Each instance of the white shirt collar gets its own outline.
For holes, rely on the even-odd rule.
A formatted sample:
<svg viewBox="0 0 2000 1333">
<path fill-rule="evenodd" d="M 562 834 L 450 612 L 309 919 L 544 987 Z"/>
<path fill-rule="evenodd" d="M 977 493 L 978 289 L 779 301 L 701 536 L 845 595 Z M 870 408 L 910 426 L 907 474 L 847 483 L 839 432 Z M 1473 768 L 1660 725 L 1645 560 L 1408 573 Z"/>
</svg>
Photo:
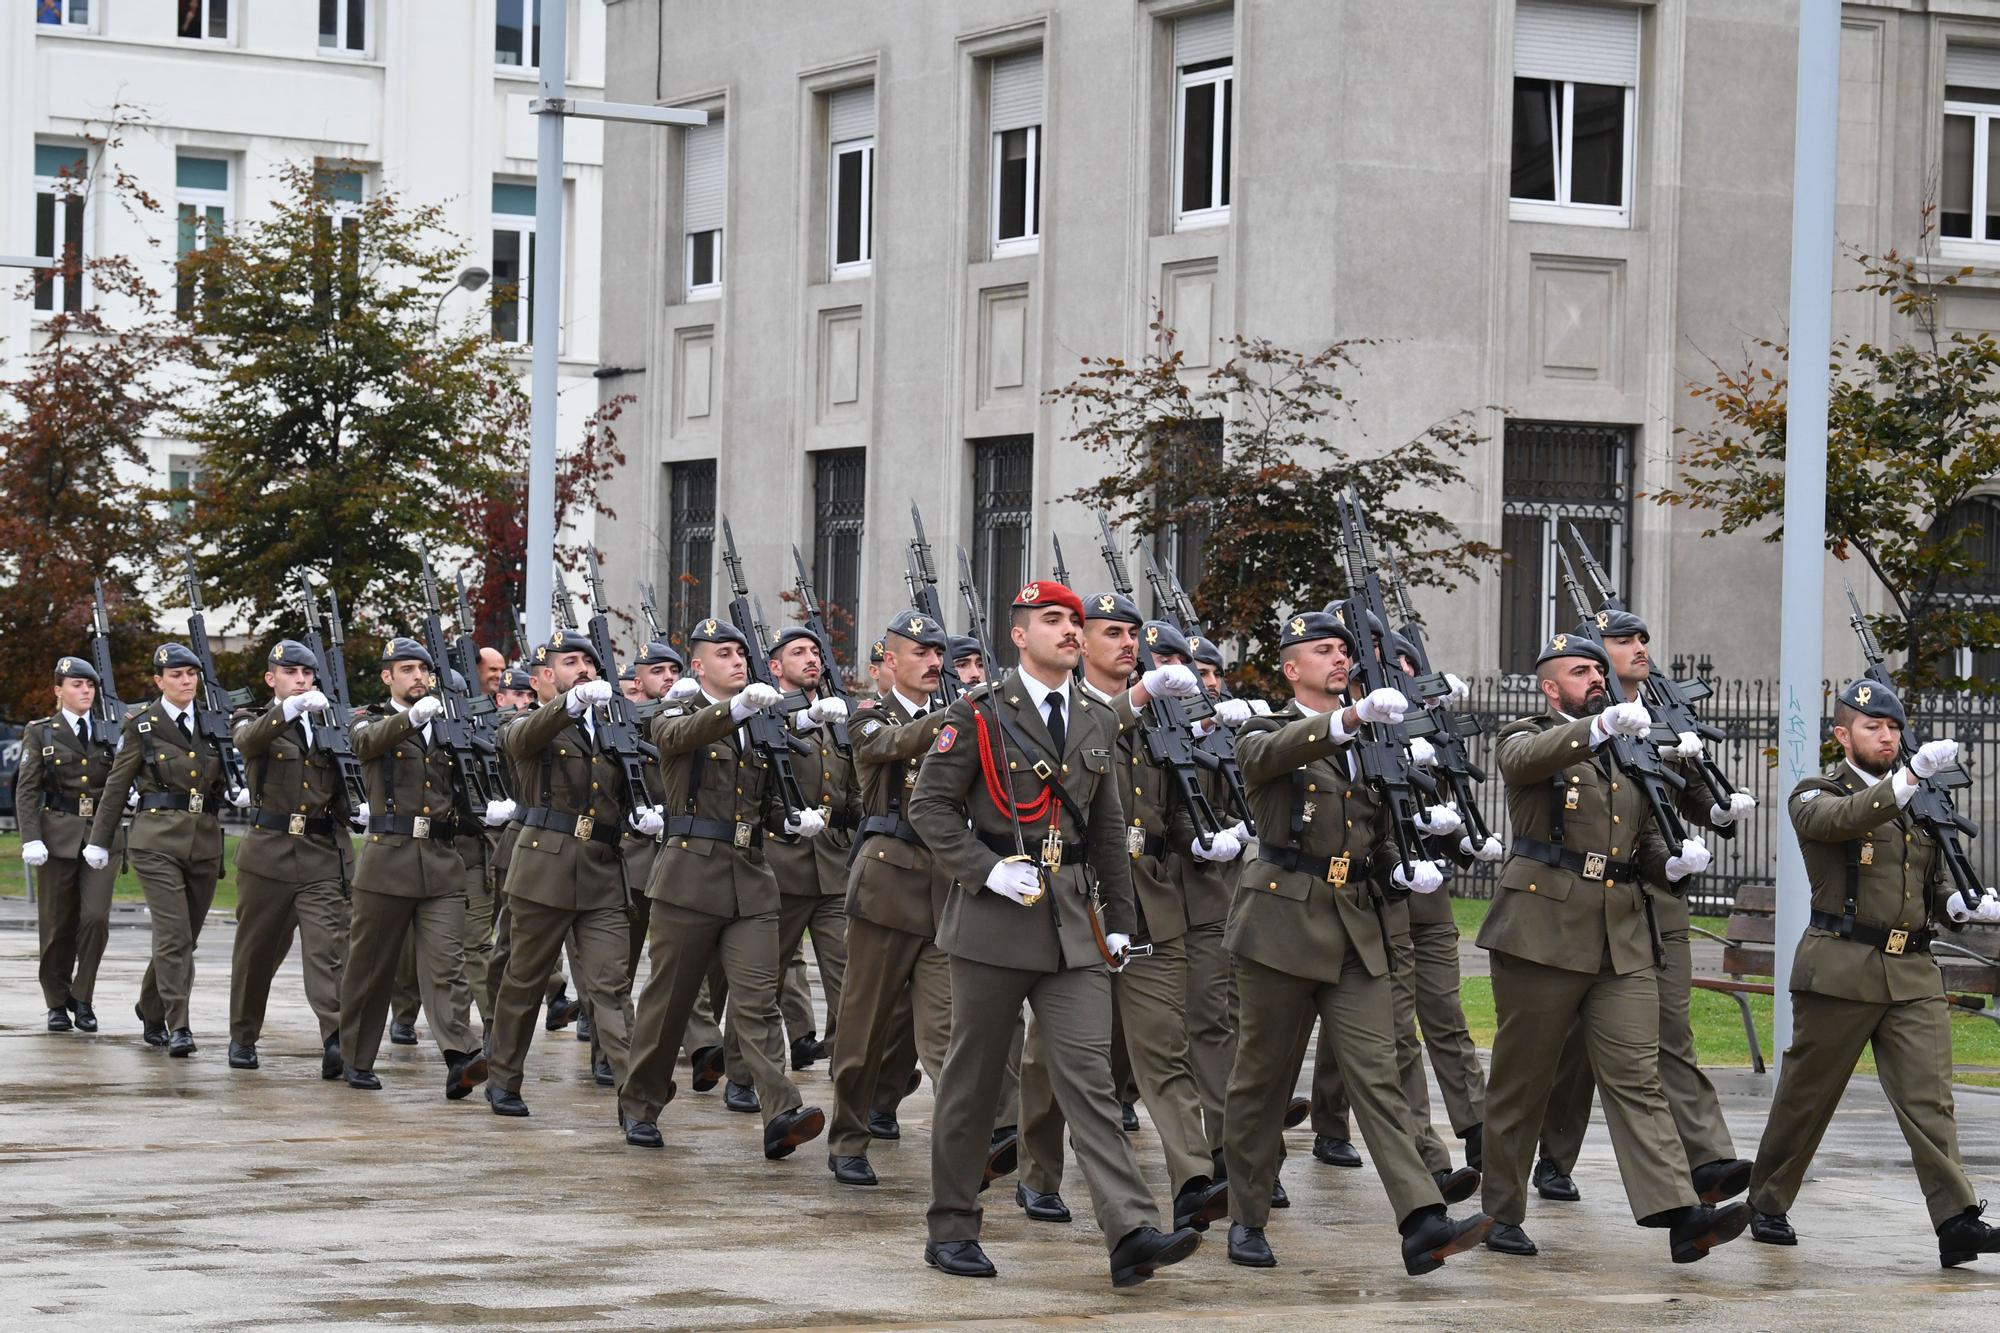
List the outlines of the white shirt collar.
<svg viewBox="0 0 2000 1333">
<path fill-rule="evenodd" d="M 1038 715 L 1047 716 L 1046 700 L 1052 693 L 1062 697 L 1066 717 L 1068 713 L 1070 676 L 1065 675 L 1059 685 L 1053 687 L 1046 685 L 1025 670 L 1016 672 L 1018 680 L 1028 693 Z"/>
<path fill-rule="evenodd" d="M 906 696 L 902 695 L 899 688 L 892 685 L 891 692 L 896 700 L 906 713 L 913 717 L 925 711 L 929 705 L 928 700 L 913 701 Z"/>
<path fill-rule="evenodd" d="M 63 716 L 69 723 L 73 733 L 80 733 L 82 724 L 87 714 L 72 713 L 66 708 L 61 708 L 61 712 Z"/>
<path fill-rule="evenodd" d="M 1294 696 L 1293 703 L 1302 716 L 1311 717 L 1322 716 L 1324 710 L 1313 709 L 1296 696 Z"/>
<path fill-rule="evenodd" d="M 1843 760 L 1850 769 L 1861 780 L 1865 787 L 1870 788 L 1885 780 L 1886 775 L 1879 777 L 1873 776 L 1853 763 L 1851 759 Z"/>
<path fill-rule="evenodd" d="M 182 717 L 191 714 L 193 706 L 192 702 L 185 708 L 178 709 L 162 696 L 159 702 L 161 708 L 169 720 L 177 725 Z"/>
<path fill-rule="evenodd" d="M 1099 703 L 1110 704 L 1116 696 L 1100 690 L 1085 677 L 1078 682 L 1086 698 Z"/>
</svg>

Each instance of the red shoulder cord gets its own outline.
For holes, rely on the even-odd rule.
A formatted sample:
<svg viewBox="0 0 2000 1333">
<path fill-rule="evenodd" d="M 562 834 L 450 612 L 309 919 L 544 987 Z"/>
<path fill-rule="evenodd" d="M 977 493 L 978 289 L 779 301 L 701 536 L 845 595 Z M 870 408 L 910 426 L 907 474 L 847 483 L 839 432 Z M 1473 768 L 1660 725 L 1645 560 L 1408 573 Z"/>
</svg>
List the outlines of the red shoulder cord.
<svg viewBox="0 0 2000 1333">
<path fill-rule="evenodd" d="M 975 706 L 972 710 L 977 729 L 981 766 L 989 799 L 1001 813 L 1011 819 L 1016 818 L 1028 823 L 1036 823 L 1051 810 L 1052 792 L 1045 784 L 1038 798 L 1031 802 L 1017 802 L 1012 799 L 1010 782 L 1000 773 L 991 747 L 988 726 L 983 713 Z"/>
</svg>

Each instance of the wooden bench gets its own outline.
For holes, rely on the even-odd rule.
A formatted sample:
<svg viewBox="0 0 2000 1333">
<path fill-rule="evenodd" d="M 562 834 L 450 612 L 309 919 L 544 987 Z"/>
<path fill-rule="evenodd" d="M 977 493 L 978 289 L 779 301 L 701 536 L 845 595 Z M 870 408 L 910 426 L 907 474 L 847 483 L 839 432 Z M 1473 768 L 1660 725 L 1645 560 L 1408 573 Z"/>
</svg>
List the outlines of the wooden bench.
<svg viewBox="0 0 2000 1333">
<path fill-rule="evenodd" d="M 1775 994 L 1771 981 L 1751 981 L 1744 978 L 1771 978 L 1775 972 L 1775 886 L 1768 883 L 1741 886 L 1736 897 L 1725 937 L 1696 926 L 1694 932 L 1723 944 L 1722 976 L 1694 975 L 1693 988 L 1729 995 L 1739 1007 L 1755 1071 L 1762 1074 L 1766 1067 L 1747 997 Z M 2000 1013 L 1990 1008 L 1991 998 L 2000 994 L 2000 928 L 1982 925 L 1942 933 L 1930 950 L 1940 963 L 1949 1002 L 2000 1025 Z"/>
</svg>

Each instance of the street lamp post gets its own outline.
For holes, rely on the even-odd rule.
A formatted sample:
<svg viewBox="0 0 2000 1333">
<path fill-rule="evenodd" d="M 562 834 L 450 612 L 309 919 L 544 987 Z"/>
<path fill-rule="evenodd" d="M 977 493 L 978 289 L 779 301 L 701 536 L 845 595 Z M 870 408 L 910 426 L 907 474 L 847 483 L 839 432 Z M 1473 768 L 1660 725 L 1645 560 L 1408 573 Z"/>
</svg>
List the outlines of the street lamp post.
<svg viewBox="0 0 2000 1333">
<path fill-rule="evenodd" d="M 431 323 L 433 333 L 437 330 L 444 301 L 456 290 L 474 292 L 484 287 L 490 277 L 489 270 L 478 266 L 469 266 L 461 271 L 453 285 L 440 292 L 434 307 Z"/>
</svg>

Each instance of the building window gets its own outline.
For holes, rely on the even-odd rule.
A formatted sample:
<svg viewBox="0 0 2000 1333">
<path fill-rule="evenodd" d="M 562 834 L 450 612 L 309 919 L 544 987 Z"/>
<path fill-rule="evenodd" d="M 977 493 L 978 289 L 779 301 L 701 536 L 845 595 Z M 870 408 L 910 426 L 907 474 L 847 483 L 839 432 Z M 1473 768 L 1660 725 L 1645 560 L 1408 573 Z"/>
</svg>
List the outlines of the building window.
<svg viewBox="0 0 2000 1333">
<path fill-rule="evenodd" d="M 231 12 L 230 0 L 174 0 L 178 15 L 178 34 L 182 39 L 208 41 L 229 41 L 231 34 L 230 26 Z"/>
<path fill-rule="evenodd" d="M 1154 537 L 1154 555 L 1164 570 L 1170 570 L 1192 598 L 1205 568 L 1205 549 L 1211 523 L 1204 517 L 1192 517 L 1165 524 Z M 1220 465 L 1224 444 L 1224 423 L 1219 417 L 1191 422 L 1176 430 L 1161 444 L 1166 450 L 1167 466 L 1182 476 L 1189 460 L 1199 460 L 1207 471 Z M 1206 505 L 1211 497 L 1170 498 L 1173 508 L 1181 508 L 1189 504 Z M 1155 602 L 1154 617 L 1169 618 L 1171 610 Z"/>
<path fill-rule="evenodd" d="M 973 483 L 972 560 L 976 585 L 986 606 L 996 642 L 991 645 L 998 666 L 1014 666 L 1018 655 L 1006 630 L 1006 608 L 1011 607 L 1018 589 L 1028 580 L 1033 493 L 1034 439 L 1030 435 L 973 440 Z"/>
<path fill-rule="evenodd" d="M 366 54 L 367 0 L 319 0 L 319 46 L 320 50 L 353 56 L 361 56 Z"/>
<path fill-rule="evenodd" d="M 2000 49 L 1952 44 L 1946 51 L 1946 81 L 1939 193 L 1939 230 L 1947 252 L 1993 256 L 1992 243 L 2000 243 L 2000 136 L 1994 135 L 1995 121 L 2000 119 Z"/>
<path fill-rule="evenodd" d="M 36 0 L 36 22 L 41 25 L 87 30 L 90 26 L 90 0 Z"/>
<path fill-rule="evenodd" d="M 198 456 L 176 454 L 169 457 L 168 464 L 169 491 L 184 495 L 198 489 L 202 477 Z M 170 515 L 175 523 L 184 523 L 192 514 L 192 500 L 177 497 L 169 502 Z"/>
<path fill-rule="evenodd" d="M 1511 177 L 1512 218 L 1621 227 L 1629 225 L 1635 94 L 1639 53 L 1639 10 L 1631 8 L 1564 3 L 1559 0 L 1521 0 L 1516 12 Z"/>
<path fill-rule="evenodd" d="M 1504 426 L 1502 544 L 1509 558 L 1501 573 L 1501 665 L 1507 672 L 1530 673 L 1541 647 L 1553 634 L 1578 622 L 1578 612 L 1562 583 L 1555 545 L 1572 523 L 1621 588 L 1629 583 L 1629 534 L 1631 519 L 1632 432 L 1628 427 L 1511 421 Z"/>
<path fill-rule="evenodd" d="M 816 590 L 825 603 L 842 608 L 849 618 L 858 620 L 865 499 L 866 450 L 857 449 L 821 452 L 813 455 L 815 472 L 814 503 L 814 579 Z"/>
<path fill-rule="evenodd" d="M 230 211 L 229 163 L 226 159 L 180 156 L 176 162 L 177 206 L 177 260 L 182 263 L 177 277 L 176 311 L 183 316 L 192 315 L 198 304 L 197 278 L 184 264 L 189 254 L 209 248 L 225 229 Z"/>
<path fill-rule="evenodd" d="M 497 66 L 531 71 L 539 68 L 542 0 L 496 0 L 495 61 Z"/>
<path fill-rule="evenodd" d="M 315 292 L 316 303 L 322 306 L 333 303 L 336 275 L 340 284 L 343 309 L 358 279 L 361 241 L 361 216 L 365 200 L 365 180 L 360 170 L 335 166 L 321 166 L 316 173 L 316 186 L 324 209 L 318 221 L 320 248 L 325 261 Z"/>
<path fill-rule="evenodd" d="M 869 272 L 872 262 L 872 204 L 875 151 L 875 110 L 873 85 L 837 90 L 828 97 L 829 151 L 828 182 L 831 268 L 834 276 L 858 276 Z"/>
<path fill-rule="evenodd" d="M 711 607 L 711 585 L 716 527 L 716 464 L 712 459 L 670 465 L 670 562 L 669 633 L 684 641 L 695 622 L 709 615 Z"/>
<path fill-rule="evenodd" d="M 1184 230 L 1225 224 L 1229 219 L 1231 194 L 1233 107 L 1233 10 L 1225 8 L 1182 17 L 1175 22 L 1174 57 L 1176 76 L 1173 180 L 1175 228 Z"/>
<path fill-rule="evenodd" d="M 1942 579 L 1938 590 L 1942 598 L 1957 608 L 1989 611 L 2000 610 L 2000 496 L 1986 494 L 1973 496 L 1956 504 L 1933 534 L 1938 539 L 1960 535 L 1964 553 L 1977 567 L 1963 574 Z M 1957 646 L 1942 653 L 1939 665 L 1943 675 L 1960 680 L 1988 681 L 2000 675 L 2000 645 Z"/>
<path fill-rule="evenodd" d="M 991 177 L 992 253 L 995 257 L 1036 252 L 1039 244 L 1043 92 L 1043 59 L 1040 50 L 999 57 L 991 63 L 990 107 L 992 168 Z"/>
<path fill-rule="evenodd" d="M 683 131 L 683 211 L 684 291 L 687 299 L 708 299 L 721 294 L 725 181 L 725 132 L 723 120 L 712 116 L 708 125 L 689 127 Z"/>
<path fill-rule="evenodd" d="M 35 255 L 61 258 L 62 268 L 40 271 L 34 290 L 34 309 L 39 312 L 77 312 L 83 308 L 85 291 L 84 259 L 87 232 L 88 150 L 70 145 L 37 144 L 35 150 Z"/>
<path fill-rule="evenodd" d="M 494 288 L 492 311 L 492 334 L 497 342 L 525 345 L 532 341 L 536 187 L 531 184 L 495 182 L 492 188 L 493 238 L 491 271 Z"/>
</svg>

